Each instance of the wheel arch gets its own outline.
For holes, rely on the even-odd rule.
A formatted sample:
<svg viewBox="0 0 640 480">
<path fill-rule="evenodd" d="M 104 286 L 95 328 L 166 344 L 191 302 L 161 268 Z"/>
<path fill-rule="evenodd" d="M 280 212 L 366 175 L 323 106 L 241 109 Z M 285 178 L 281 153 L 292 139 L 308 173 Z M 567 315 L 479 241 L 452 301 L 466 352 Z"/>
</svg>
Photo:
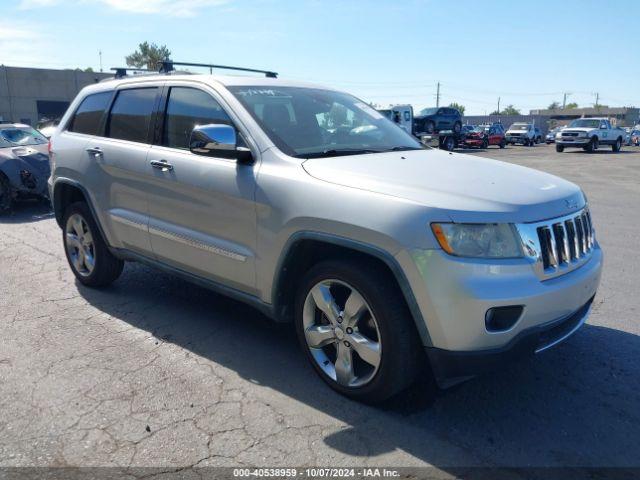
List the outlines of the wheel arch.
<svg viewBox="0 0 640 480">
<path fill-rule="evenodd" d="M 87 204 L 97 226 L 103 239 L 107 242 L 107 237 L 99 219 L 88 191 L 78 182 L 70 179 L 60 178 L 54 184 L 52 191 L 52 196 L 51 200 L 56 221 L 61 228 L 63 228 L 62 223 L 65 211 L 68 205 L 77 201 L 83 201 Z"/>
<path fill-rule="evenodd" d="M 301 231 L 292 235 L 285 245 L 278 261 L 273 280 L 272 301 L 274 316 L 278 322 L 290 322 L 293 318 L 293 304 L 296 290 L 297 280 L 313 265 L 320 261 L 332 258 L 358 257 L 365 260 L 374 262 L 387 271 L 395 281 L 405 301 L 410 312 L 414 323 L 424 345 L 432 345 L 432 341 L 417 302 L 407 278 L 394 256 L 379 247 L 355 240 L 326 233 L 306 231 Z"/>
</svg>

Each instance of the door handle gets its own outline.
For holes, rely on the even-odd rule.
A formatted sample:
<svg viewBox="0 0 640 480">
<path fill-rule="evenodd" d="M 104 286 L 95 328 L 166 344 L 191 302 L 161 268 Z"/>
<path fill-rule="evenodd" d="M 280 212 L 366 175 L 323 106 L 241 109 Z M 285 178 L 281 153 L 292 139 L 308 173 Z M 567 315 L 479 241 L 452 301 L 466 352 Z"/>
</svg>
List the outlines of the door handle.
<svg viewBox="0 0 640 480">
<path fill-rule="evenodd" d="M 100 155 L 104 154 L 103 153 L 102 149 L 99 147 L 91 147 L 86 149 L 87 152 L 97 156 Z"/>
<path fill-rule="evenodd" d="M 160 170 L 164 172 L 173 170 L 173 165 L 169 164 L 166 160 L 162 159 L 164 160 L 154 160 L 150 161 L 150 165 L 154 168 L 160 169 Z"/>
</svg>

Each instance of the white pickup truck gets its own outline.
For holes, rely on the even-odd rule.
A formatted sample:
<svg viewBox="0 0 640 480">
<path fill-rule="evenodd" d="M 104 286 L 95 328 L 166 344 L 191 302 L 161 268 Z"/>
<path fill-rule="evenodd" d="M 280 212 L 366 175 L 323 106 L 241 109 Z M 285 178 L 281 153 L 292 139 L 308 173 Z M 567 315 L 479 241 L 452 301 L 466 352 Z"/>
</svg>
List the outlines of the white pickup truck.
<svg viewBox="0 0 640 480">
<path fill-rule="evenodd" d="M 612 126 L 609 120 L 605 118 L 581 118 L 571 122 L 568 127 L 560 131 L 556 135 L 556 152 L 563 152 L 566 147 L 579 147 L 588 152 L 593 152 L 597 150 L 600 145 L 611 145 L 613 151 L 617 153 L 621 149 L 625 135 L 624 130 L 618 127 Z"/>
</svg>

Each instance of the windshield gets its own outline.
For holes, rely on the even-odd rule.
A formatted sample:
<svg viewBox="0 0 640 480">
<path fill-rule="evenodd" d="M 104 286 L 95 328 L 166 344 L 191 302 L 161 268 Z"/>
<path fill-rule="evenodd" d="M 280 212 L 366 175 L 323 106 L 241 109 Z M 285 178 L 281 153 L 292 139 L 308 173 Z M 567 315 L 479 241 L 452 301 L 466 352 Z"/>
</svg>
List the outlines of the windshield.
<svg viewBox="0 0 640 480">
<path fill-rule="evenodd" d="M 402 150 L 422 149 L 421 144 L 402 129 L 367 104 L 347 94 L 323 89 L 294 87 L 270 87 L 258 86 L 230 86 L 229 89 L 244 106 L 278 148 L 288 155 L 303 158 L 322 157 Z"/>
<path fill-rule="evenodd" d="M 508 129 L 513 130 L 521 130 L 525 131 L 529 129 L 529 125 L 527 124 L 514 124 Z"/>
<path fill-rule="evenodd" d="M 15 146 L 34 145 L 45 144 L 49 141 L 44 136 L 31 127 L 25 126 L 23 127 L 12 127 L 0 129 L 0 139 L 1 143 L 0 146 Z"/>
<path fill-rule="evenodd" d="M 439 108 L 426 108 L 422 110 L 421 109 L 420 115 L 434 115 L 437 113 L 438 109 Z"/>
<path fill-rule="evenodd" d="M 569 126 L 569 127 L 574 128 L 599 128 L 600 124 L 600 120 L 596 119 L 578 119 L 573 121 L 572 121 Z"/>
</svg>

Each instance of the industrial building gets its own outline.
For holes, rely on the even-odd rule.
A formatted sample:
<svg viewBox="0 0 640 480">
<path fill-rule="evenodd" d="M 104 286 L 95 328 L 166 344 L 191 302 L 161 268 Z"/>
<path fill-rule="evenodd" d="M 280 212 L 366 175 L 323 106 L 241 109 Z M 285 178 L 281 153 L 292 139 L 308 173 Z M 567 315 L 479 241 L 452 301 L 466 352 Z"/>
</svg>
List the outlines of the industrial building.
<svg viewBox="0 0 640 480">
<path fill-rule="evenodd" d="M 635 107 L 614 107 L 598 106 L 600 107 L 586 108 L 560 109 L 549 109 L 531 110 L 529 114 L 547 117 L 558 125 L 566 125 L 572 120 L 579 118 L 583 118 L 604 117 L 609 119 L 612 124 L 621 127 L 632 127 L 640 122 L 640 109 Z"/>
<path fill-rule="evenodd" d="M 7 121 L 19 122 L 35 126 L 39 122 L 45 119 L 56 119 L 63 115 L 70 103 L 81 89 L 85 86 L 113 76 L 112 74 L 93 72 L 86 72 L 79 70 L 64 70 L 12 67 L 1 65 L 0 70 L 0 120 Z"/>
</svg>

